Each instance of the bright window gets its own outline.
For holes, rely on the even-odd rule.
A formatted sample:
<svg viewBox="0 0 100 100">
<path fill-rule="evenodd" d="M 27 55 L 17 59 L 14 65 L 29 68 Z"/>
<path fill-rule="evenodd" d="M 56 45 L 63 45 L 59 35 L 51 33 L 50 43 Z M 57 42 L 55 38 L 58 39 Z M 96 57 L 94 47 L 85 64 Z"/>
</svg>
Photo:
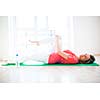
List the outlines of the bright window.
<svg viewBox="0 0 100 100">
<path fill-rule="evenodd" d="M 52 52 L 53 50 L 52 48 L 52 51 L 50 46 L 54 46 L 54 42 L 50 37 L 55 33 L 60 35 L 62 39 L 62 49 L 71 49 L 69 48 L 73 47 L 73 22 L 72 17 L 68 16 L 12 16 L 10 17 L 9 18 L 9 39 L 10 43 L 9 47 L 10 52 L 10 56 L 15 56 L 17 52 L 18 53 L 21 53 L 19 54 L 23 56 L 26 55 L 32 55 L 32 53 L 37 51 L 36 47 L 37 48 L 42 49 L 42 51 L 46 52 L 49 51 L 49 47 Z M 29 40 L 38 41 L 36 40 L 41 40 L 42 46 L 40 46 L 40 48 L 35 45 L 32 45 L 29 41 Z M 48 49 L 45 49 L 46 48 Z"/>
</svg>

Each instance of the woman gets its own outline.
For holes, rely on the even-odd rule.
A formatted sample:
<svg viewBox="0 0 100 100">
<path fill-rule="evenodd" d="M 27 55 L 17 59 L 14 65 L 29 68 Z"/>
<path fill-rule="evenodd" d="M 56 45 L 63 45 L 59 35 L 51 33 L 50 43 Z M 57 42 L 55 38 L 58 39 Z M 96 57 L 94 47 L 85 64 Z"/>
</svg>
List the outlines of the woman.
<svg viewBox="0 0 100 100">
<path fill-rule="evenodd" d="M 94 56 L 87 54 L 81 55 L 78 57 L 72 52 L 70 50 L 66 50 L 62 51 L 61 48 L 60 36 L 56 35 L 55 38 L 55 43 L 54 41 L 55 47 L 55 52 L 50 54 L 48 52 L 47 55 L 46 54 L 45 59 L 39 59 L 38 57 L 38 61 L 41 61 L 45 63 L 54 64 L 58 63 L 65 64 L 70 64 L 85 63 L 89 63 L 87 64 L 92 63 L 96 60 L 95 59 Z M 33 41 L 29 40 L 29 42 L 33 43 L 34 45 L 34 43 L 38 46 L 39 46 L 41 42 L 39 41 Z"/>
<path fill-rule="evenodd" d="M 89 54 L 85 54 L 81 55 L 78 57 L 73 53 L 69 50 L 64 50 L 66 51 L 58 51 L 60 52 L 50 54 L 48 61 L 49 64 L 54 64 L 58 63 L 65 64 L 75 64 L 79 63 L 86 64 L 90 64 L 94 62 L 95 60 L 94 56 Z"/>
<path fill-rule="evenodd" d="M 65 64 L 75 64 L 79 63 L 88 64 L 93 63 L 95 60 L 94 56 L 89 54 L 85 54 L 81 55 L 78 57 L 72 52 L 69 50 L 67 50 L 61 51 L 61 47 L 60 42 L 59 43 L 60 38 L 57 34 L 56 37 L 56 48 L 57 50 L 55 51 L 58 51 L 51 54 L 50 55 L 48 61 L 49 64 L 54 64 L 58 63 Z"/>
</svg>

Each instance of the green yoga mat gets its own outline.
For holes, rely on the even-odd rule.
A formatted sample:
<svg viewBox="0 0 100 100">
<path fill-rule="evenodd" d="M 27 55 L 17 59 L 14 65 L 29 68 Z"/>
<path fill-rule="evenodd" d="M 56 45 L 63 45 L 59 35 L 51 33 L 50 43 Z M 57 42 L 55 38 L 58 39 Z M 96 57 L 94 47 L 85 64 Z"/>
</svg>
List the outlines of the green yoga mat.
<svg viewBox="0 0 100 100">
<path fill-rule="evenodd" d="M 96 63 L 88 64 L 33 64 L 29 65 L 29 64 L 20 63 L 20 67 L 23 66 L 98 66 L 100 65 Z M 2 66 L 16 66 L 16 64 L 14 63 L 8 63 L 6 64 L 2 64 Z"/>
</svg>

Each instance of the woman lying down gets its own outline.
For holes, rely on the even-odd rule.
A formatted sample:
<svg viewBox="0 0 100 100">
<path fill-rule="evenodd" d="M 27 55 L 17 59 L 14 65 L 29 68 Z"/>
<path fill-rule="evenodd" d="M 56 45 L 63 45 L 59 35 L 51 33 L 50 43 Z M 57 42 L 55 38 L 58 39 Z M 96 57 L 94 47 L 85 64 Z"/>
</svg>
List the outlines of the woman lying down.
<svg viewBox="0 0 100 100">
<path fill-rule="evenodd" d="M 69 50 L 65 50 L 63 51 L 59 51 L 55 53 L 50 54 L 48 61 L 49 64 L 54 64 L 58 63 L 65 64 L 75 64 L 79 63 L 86 64 L 90 64 L 94 62 L 95 60 L 94 56 L 87 54 L 80 55 L 78 58 L 74 53 L 73 53 Z"/>
<path fill-rule="evenodd" d="M 95 57 L 93 55 L 87 54 L 83 54 L 79 56 L 79 57 L 74 54 L 74 53 L 69 50 L 65 50 L 63 51 L 61 50 L 60 41 L 59 42 L 60 38 L 57 34 L 55 40 L 56 38 L 56 52 L 51 53 L 48 58 L 48 61 L 45 63 L 52 64 L 75 64 L 79 63 L 86 64 L 90 64 L 94 62 L 95 61 Z"/>
</svg>

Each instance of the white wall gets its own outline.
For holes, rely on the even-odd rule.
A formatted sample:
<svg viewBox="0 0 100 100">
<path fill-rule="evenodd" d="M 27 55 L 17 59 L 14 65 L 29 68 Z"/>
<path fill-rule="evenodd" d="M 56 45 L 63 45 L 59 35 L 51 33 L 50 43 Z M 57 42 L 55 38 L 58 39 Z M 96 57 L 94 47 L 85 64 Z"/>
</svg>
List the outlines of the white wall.
<svg viewBox="0 0 100 100">
<path fill-rule="evenodd" d="M 100 53 L 100 17 L 98 16 L 75 16 L 73 17 L 74 31 L 74 48 L 77 53 Z"/>
<path fill-rule="evenodd" d="M 6 59 L 8 56 L 8 17 L 6 16 L 0 16 L 0 60 L 1 58 Z"/>
</svg>

